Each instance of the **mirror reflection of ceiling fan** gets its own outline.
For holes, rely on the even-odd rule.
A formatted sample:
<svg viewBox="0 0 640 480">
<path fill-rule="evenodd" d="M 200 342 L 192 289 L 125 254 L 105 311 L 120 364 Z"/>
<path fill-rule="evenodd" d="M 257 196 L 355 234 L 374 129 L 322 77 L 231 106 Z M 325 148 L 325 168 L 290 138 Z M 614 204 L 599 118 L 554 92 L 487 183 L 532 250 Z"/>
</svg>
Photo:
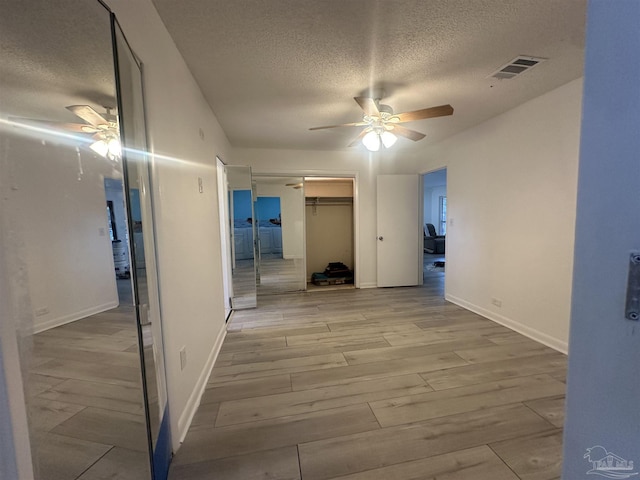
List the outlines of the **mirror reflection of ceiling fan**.
<svg viewBox="0 0 640 480">
<path fill-rule="evenodd" d="M 89 147 L 98 154 L 113 161 L 118 161 L 121 156 L 121 146 L 117 115 L 111 114 L 111 108 L 105 107 L 107 113 L 101 114 L 88 105 L 72 105 L 65 108 L 86 122 L 85 124 L 77 123 L 71 123 L 57 122 L 24 118 L 12 118 L 16 120 L 29 124 L 43 125 L 56 129 L 62 129 L 76 133 L 87 134 L 91 134 L 94 141 Z"/>
<path fill-rule="evenodd" d="M 398 135 L 414 141 L 422 140 L 426 135 L 404 127 L 398 124 L 419 120 L 444 116 L 452 115 L 454 110 L 451 105 L 444 105 L 396 114 L 391 107 L 380 103 L 380 99 L 376 99 L 365 97 L 353 97 L 363 111 L 363 120 L 359 122 L 310 128 L 309 130 L 316 130 L 343 127 L 365 127 L 358 136 L 349 146 L 354 146 L 361 141 L 369 151 L 377 151 L 383 146 L 388 149 L 396 142 Z"/>
</svg>

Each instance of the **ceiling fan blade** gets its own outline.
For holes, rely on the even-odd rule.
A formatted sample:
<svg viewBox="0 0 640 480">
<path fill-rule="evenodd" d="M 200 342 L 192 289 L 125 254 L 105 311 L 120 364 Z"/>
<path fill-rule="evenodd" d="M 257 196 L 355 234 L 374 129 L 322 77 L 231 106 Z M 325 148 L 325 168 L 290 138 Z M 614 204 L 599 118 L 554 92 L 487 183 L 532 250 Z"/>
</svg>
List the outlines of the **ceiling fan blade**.
<svg viewBox="0 0 640 480">
<path fill-rule="evenodd" d="M 371 129 L 372 128 L 364 128 L 360 133 L 348 146 L 351 147 L 355 146 L 360 143 L 362 139 Z"/>
<path fill-rule="evenodd" d="M 87 124 L 81 124 L 57 122 L 19 117 L 9 117 L 9 120 L 18 123 L 28 124 L 41 126 L 59 130 L 62 129 L 73 132 L 80 133 L 94 133 L 99 131 L 99 129 Z"/>
<path fill-rule="evenodd" d="M 361 126 L 368 125 L 368 123 L 364 122 L 354 122 L 356 123 L 352 123 L 333 125 L 328 126 L 314 127 L 308 129 L 311 130 L 316 130 L 333 128 L 342 127 L 346 127 Z"/>
<path fill-rule="evenodd" d="M 399 125 L 393 125 L 392 133 L 397 135 L 402 136 L 411 140 L 416 141 L 423 139 L 426 135 L 421 133 L 404 127 Z"/>
<path fill-rule="evenodd" d="M 373 116 L 380 116 L 380 113 L 378 107 L 375 102 L 372 98 L 364 97 L 354 97 L 354 99 L 359 105 L 362 109 L 366 115 Z"/>
<path fill-rule="evenodd" d="M 393 116 L 398 118 L 400 123 L 436 117 L 452 115 L 454 111 L 452 105 L 445 105 L 437 106 L 409 112 L 401 113 Z"/>
<path fill-rule="evenodd" d="M 66 107 L 67 109 L 93 126 L 108 125 L 109 123 L 104 117 L 97 112 L 91 107 L 87 105 L 72 105 Z"/>
</svg>

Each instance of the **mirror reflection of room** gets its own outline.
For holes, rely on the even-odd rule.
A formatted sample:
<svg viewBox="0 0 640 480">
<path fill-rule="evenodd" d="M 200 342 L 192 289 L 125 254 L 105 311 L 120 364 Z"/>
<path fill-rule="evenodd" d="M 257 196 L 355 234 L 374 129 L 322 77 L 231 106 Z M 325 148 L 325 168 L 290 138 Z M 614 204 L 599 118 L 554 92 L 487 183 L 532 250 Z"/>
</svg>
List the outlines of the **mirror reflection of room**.
<svg viewBox="0 0 640 480">
<path fill-rule="evenodd" d="M 256 272 L 255 268 L 256 254 L 255 229 L 251 169 L 243 166 L 225 166 L 229 203 L 229 218 L 231 219 L 232 227 L 230 233 L 232 285 L 232 308 L 237 309 L 255 308 L 256 304 Z"/>
<path fill-rule="evenodd" d="M 106 7 L 98 1 L 71 0 L 62 8 L 54 2 L 36 1 L 26 16 L 20 2 L 5 3 L 0 21 L 0 88 L 3 110 L 0 125 L 1 179 L 3 205 L 2 228 L 11 231 L 12 241 L 2 244 L 11 260 L 7 277 L 12 279 L 10 299 L 17 300 L 13 317 L 20 347 L 19 364 L 22 371 L 32 465 L 35 480 L 70 480 L 96 478 L 151 479 L 149 440 L 155 441 L 166 395 L 163 380 L 157 383 L 154 352 L 145 348 L 143 362 L 139 337 L 149 346 L 157 336 L 140 325 L 136 304 L 141 298 L 150 303 L 154 327 L 161 328 L 155 301 L 149 302 L 144 250 L 153 244 L 152 218 L 148 215 L 149 194 L 135 196 L 147 165 L 143 153 L 129 159 L 121 147 L 121 142 L 142 152 L 147 148 L 135 139 L 145 138 L 139 68 Z M 113 51 L 117 44 L 120 88 L 117 93 Z M 51 25 L 75 25 L 63 35 Z M 134 199 L 139 208 L 127 208 Z"/>
<path fill-rule="evenodd" d="M 258 219 L 256 227 L 258 250 L 258 295 L 268 295 L 305 290 L 304 235 L 304 179 L 299 177 L 273 176 L 253 175 L 256 197 L 255 208 Z"/>
</svg>

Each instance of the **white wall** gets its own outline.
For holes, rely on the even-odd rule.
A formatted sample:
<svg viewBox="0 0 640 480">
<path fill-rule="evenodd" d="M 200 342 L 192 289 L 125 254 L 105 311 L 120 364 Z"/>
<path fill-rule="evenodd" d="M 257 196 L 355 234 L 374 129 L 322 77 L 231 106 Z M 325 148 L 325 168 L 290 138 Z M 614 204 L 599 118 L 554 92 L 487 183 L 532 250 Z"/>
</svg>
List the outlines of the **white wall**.
<svg viewBox="0 0 640 480">
<path fill-rule="evenodd" d="M 356 181 L 354 189 L 356 200 L 354 207 L 356 218 L 356 255 L 355 264 L 356 286 L 364 289 L 377 286 L 376 271 L 376 176 L 381 165 L 380 158 L 366 152 L 362 149 L 356 148 L 346 151 L 313 151 L 262 149 L 244 149 L 236 148 L 233 152 L 233 160 L 235 164 L 251 166 L 254 173 L 299 175 L 338 176 L 355 175 Z"/>
<path fill-rule="evenodd" d="M 451 138 L 413 157 L 397 158 L 396 171 L 430 171 L 446 165 L 448 206 L 446 298 L 522 332 L 562 351 L 567 350 L 574 236 L 582 81 L 578 79 Z M 492 298 L 502 301 L 501 308 L 492 304 Z"/>
<path fill-rule="evenodd" d="M 230 162 L 230 149 L 225 135 L 160 19 L 150 0 L 107 0 L 114 11 L 132 48 L 144 64 L 149 142 L 153 165 L 153 184 L 163 327 L 173 449 L 177 449 L 184 436 L 197 406 L 215 357 L 224 337 L 225 324 L 217 185 L 215 162 L 216 154 L 225 162 Z M 187 367 L 180 371 L 179 351 L 184 345 L 187 350 Z M 198 191 L 198 177 L 203 183 L 203 194 Z"/>
</svg>

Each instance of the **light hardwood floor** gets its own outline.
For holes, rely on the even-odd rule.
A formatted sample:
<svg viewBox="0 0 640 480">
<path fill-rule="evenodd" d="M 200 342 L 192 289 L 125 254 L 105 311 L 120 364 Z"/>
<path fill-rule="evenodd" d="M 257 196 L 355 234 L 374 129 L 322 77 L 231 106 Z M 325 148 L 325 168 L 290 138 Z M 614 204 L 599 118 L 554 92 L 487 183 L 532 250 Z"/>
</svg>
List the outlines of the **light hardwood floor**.
<svg viewBox="0 0 640 480">
<path fill-rule="evenodd" d="M 121 303 L 119 307 L 34 335 L 27 388 L 32 451 L 36 470 L 36 478 L 40 480 L 140 480 L 150 478 L 146 423 L 143 406 L 142 383 L 135 314 L 131 300 L 131 288 L 128 280 L 118 280 Z"/>
<path fill-rule="evenodd" d="M 170 480 L 229 479 L 324 480 L 408 480 L 415 479 L 464 480 L 552 480 L 560 477 L 566 356 L 443 300 L 443 273 L 426 271 L 424 287 L 336 291 L 260 296 L 257 309 L 233 313 L 228 334 L 187 437 L 173 461 Z"/>
</svg>

